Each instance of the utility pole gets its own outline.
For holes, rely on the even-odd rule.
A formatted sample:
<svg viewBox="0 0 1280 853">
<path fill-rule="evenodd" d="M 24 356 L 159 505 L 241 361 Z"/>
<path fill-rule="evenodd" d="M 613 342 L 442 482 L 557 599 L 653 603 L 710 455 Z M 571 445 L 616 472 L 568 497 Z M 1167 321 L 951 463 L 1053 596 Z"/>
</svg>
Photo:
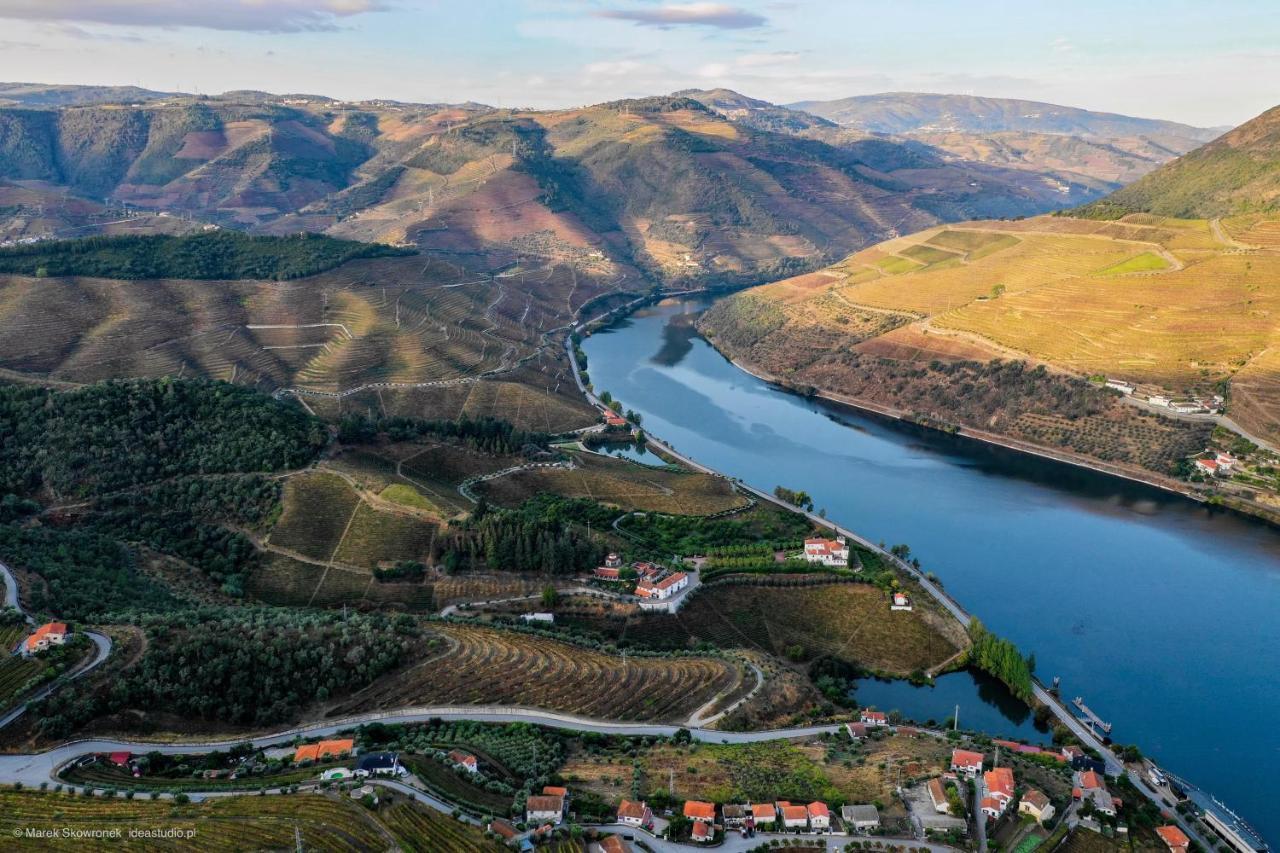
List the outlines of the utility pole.
<svg viewBox="0 0 1280 853">
<path fill-rule="evenodd" d="M 955 709 L 953 720 L 953 731 L 958 731 L 959 706 L 960 705 L 956 704 Z"/>
</svg>

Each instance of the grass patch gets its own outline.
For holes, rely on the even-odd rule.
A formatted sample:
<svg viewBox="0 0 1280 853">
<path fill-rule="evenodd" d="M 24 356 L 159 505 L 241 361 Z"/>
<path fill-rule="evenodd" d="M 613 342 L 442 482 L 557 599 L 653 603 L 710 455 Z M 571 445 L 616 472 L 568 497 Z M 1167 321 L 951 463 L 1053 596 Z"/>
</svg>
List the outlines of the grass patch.
<svg viewBox="0 0 1280 853">
<path fill-rule="evenodd" d="M 440 511 L 428 499 L 415 489 L 407 485 L 395 483 L 388 486 L 378 495 L 385 500 L 400 505 L 432 512 Z"/>
<path fill-rule="evenodd" d="M 1098 271 L 1097 275 L 1119 275 L 1131 273 L 1163 270 L 1169 268 L 1169 263 L 1165 258 L 1154 252 L 1144 252 L 1138 255 Z"/>
<path fill-rule="evenodd" d="M 886 275 L 897 275 L 916 271 L 922 269 L 924 265 L 904 257 L 890 256 L 874 263 L 875 266 L 882 270 Z"/>
</svg>

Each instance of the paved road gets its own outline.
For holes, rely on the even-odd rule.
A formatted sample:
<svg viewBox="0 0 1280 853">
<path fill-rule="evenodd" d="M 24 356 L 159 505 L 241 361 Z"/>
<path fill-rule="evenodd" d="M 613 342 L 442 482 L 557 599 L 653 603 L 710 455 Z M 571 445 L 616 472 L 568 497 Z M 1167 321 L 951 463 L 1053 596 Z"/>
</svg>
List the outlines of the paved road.
<svg viewBox="0 0 1280 853">
<path fill-rule="evenodd" d="M 0 719 L 0 728 L 7 726 L 23 714 L 30 704 L 37 702 L 50 694 L 68 680 L 81 677 L 101 665 L 110 655 L 112 648 L 112 642 L 109 637 L 99 633 L 86 631 L 85 633 L 96 647 L 95 654 L 87 663 L 83 661 L 69 672 L 49 683 L 30 696 L 21 704 L 13 709 Z M 35 620 L 31 615 L 23 611 L 20 605 L 17 582 L 7 565 L 0 563 L 0 573 L 5 585 L 5 606 L 20 611 L 28 623 L 34 626 Z"/>
</svg>

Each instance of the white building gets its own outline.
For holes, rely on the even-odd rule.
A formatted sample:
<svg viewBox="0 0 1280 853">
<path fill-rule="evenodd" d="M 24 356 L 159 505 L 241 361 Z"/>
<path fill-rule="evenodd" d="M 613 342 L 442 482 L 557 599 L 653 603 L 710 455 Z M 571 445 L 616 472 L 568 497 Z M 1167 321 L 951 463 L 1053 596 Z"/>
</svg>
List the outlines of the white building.
<svg viewBox="0 0 1280 853">
<path fill-rule="evenodd" d="M 530 824 L 559 824 L 563 818 L 564 808 L 564 800 L 563 796 L 543 795 L 536 795 L 527 797 L 526 806 L 526 822 Z"/>
<path fill-rule="evenodd" d="M 820 564 L 831 567 L 847 567 L 849 560 L 849 550 L 845 537 L 839 536 L 834 540 L 818 538 L 805 539 L 803 557 L 807 562 Z"/>
<path fill-rule="evenodd" d="M 912 607 L 908 596 L 901 592 L 895 592 L 892 597 L 891 611 L 911 611 Z"/>
<path fill-rule="evenodd" d="M 660 580 L 654 581 L 648 578 L 643 578 L 637 583 L 635 592 L 637 596 L 648 599 L 667 600 L 689 585 L 689 576 L 682 572 L 676 572 Z"/>
</svg>

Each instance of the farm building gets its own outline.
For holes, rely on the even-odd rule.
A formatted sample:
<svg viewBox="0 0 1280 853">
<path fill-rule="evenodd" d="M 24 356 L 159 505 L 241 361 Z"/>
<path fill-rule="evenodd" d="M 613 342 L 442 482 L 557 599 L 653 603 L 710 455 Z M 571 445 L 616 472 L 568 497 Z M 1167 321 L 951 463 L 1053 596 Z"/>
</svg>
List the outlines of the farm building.
<svg viewBox="0 0 1280 853">
<path fill-rule="evenodd" d="M 606 411 L 604 416 L 607 427 L 620 428 L 626 428 L 630 426 L 626 419 L 611 411 Z"/>
<path fill-rule="evenodd" d="M 525 622 L 530 624 L 534 623 L 553 624 L 555 620 L 554 614 L 550 612 L 529 612 L 521 615 L 521 619 Z"/>
<path fill-rule="evenodd" d="M 864 739 L 867 735 L 867 727 L 864 723 L 858 722 L 851 722 L 846 724 L 846 729 L 851 739 L 856 741 Z"/>
<path fill-rule="evenodd" d="M 23 656 L 29 656 L 44 651 L 54 645 L 63 645 L 70 632 L 67 625 L 61 622 L 51 622 L 39 626 L 33 634 L 27 637 L 23 644 L 22 650 Z"/>
<path fill-rule="evenodd" d="M 722 809 L 722 819 L 726 828 L 738 828 L 744 825 L 750 815 L 748 806 L 737 804 L 726 804 Z"/>
<path fill-rule="evenodd" d="M 912 607 L 908 596 L 901 592 L 894 592 L 892 598 L 891 611 L 911 611 Z"/>
<path fill-rule="evenodd" d="M 880 727 L 888 725 L 888 719 L 885 713 L 873 710 L 863 710 L 860 715 L 860 722 L 864 725 L 870 727 Z"/>
<path fill-rule="evenodd" d="M 478 773 L 478 760 L 476 756 L 467 752 L 460 750 L 452 750 L 447 754 L 447 759 L 453 766 L 462 768 L 472 773 Z"/>
<path fill-rule="evenodd" d="M 619 836 L 615 835 L 608 835 L 598 843 L 602 853 L 628 853 L 631 849 L 629 845 Z"/>
<path fill-rule="evenodd" d="M 620 568 L 614 567 L 603 566 L 594 569 L 594 576 L 601 579 L 606 580 L 615 581 L 620 579 Z"/>
<path fill-rule="evenodd" d="M 944 814 L 950 814 L 950 803 L 945 791 L 941 778 L 934 778 L 929 781 L 927 788 L 934 809 L 937 813 Z"/>
<path fill-rule="evenodd" d="M 552 786 L 548 785 L 543 787 L 542 794 L 546 796 L 559 796 L 567 800 L 569 795 L 568 789 L 561 786 Z"/>
<path fill-rule="evenodd" d="M 841 818 L 846 830 L 859 831 L 868 831 L 879 827 L 880 819 L 878 811 L 874 805 L 846 805 L 841 808 Z"/>
<path fill-rule="evenodd" d="M 494 819 L 488 826 L 489 830 L 500 837 L 504 842 L 508 842 L 515 838 L 519 833 L 515 826 L 505 819 Z"/>
<path fill-rule="evenodd" d="M 845 537 L 839 536 L 834 540 L 819 538 L 806 539 L 804 545 L 803 559 L 811 563 L 817 563 L 831 567 L 847 567 L 849 560 L 849 550 Z"/>
<path fill-rule="evenodd" d="M 819 801 L 809 803 L 806 807 L 807 815 L 811 829 L 816 832 L 823 832 L 830 830 L 830 811 L 828 806 L 824 803 Z"/>
<path fill-rule="evenodd" d="M 689 577 L 684 572 L 676 572 L 656 582 L 648 578 L 643 579 L 636 585 L 636 595 L 644 598 L 660 600 L 666 600 L 687 587 L 689 583 Z"/>
<path fill-rule="evenodd" d="M 690 800 L 685 802 L 683 810 L 683 816 L 692 820 L 714 821 L 715 817 L 715 807 L 714 803 Z"/>
<path fill-rule="evenodd" d="M 559 824 L 563 818 L 565 800 L 563 796 L 545 795 L 536 795 L 527 797 L 526 806 L 526 823 L 544 823 Z"/>
</svg>

